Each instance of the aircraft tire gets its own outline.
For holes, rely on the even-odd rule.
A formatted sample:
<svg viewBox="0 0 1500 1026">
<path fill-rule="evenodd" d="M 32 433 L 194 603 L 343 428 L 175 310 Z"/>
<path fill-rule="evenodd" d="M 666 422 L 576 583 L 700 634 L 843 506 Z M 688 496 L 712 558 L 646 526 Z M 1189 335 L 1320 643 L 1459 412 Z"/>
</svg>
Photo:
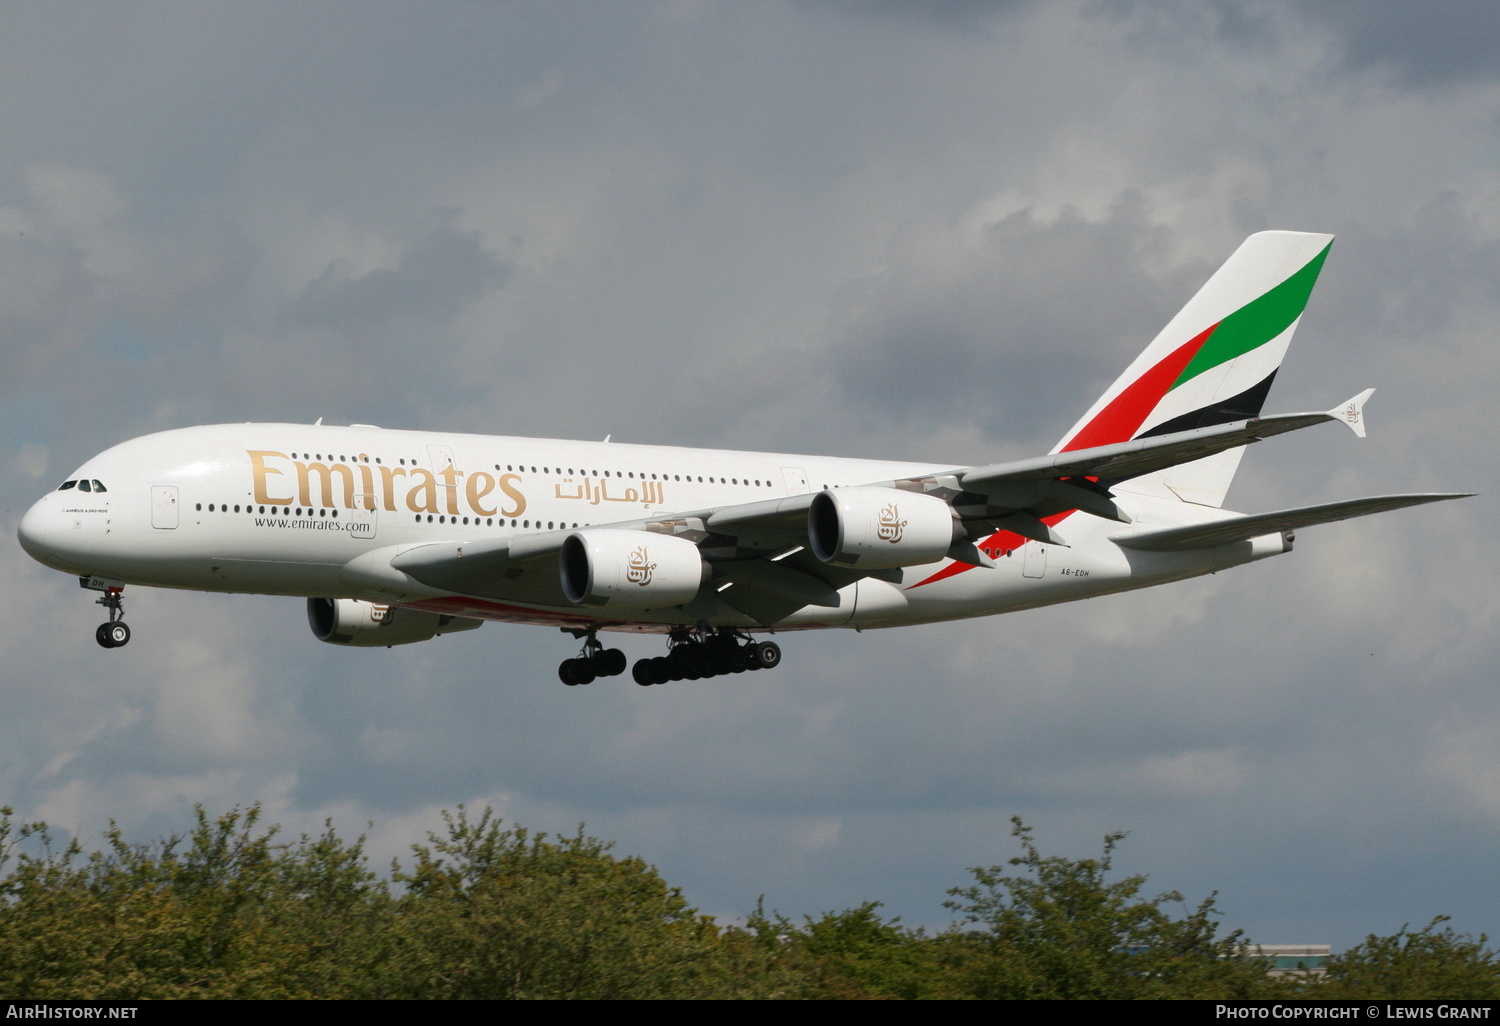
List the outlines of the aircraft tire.
<svg viewBox="0 0 1500 1026">
<path fill-rule="evenodd" d="M 102 647 L 108 649 L 116 647 L 110 637 L 110 632 L 111 624 L 106 623 L 100 625 L 96 631 L 96 641 Z"/>
<path fill-rule="evenodd" d="M 107 636 L 109 643 L 107 647 L 112 648 L 122 647 L 129 642 L 131 635 L 130 628 L 122 621 L 115 621 L 114 623 L 103 625 L 103 630 Z"/>
<path fill-rule="evenodd" d="M 628 660 L 623 651 L 619 649 L 608 649 L 601 654 L 605 657 L 606 672 L 598 676 L 617 676 L 623 674 L 627 668 Z"/>
<path fill-rule="evenodd" d="M 753 649 L 753 661 L 760 669 L 775 669 L 781 661 L 781 650 L 776 643 L 768 641 L 756 644 Z"/>
</svg>

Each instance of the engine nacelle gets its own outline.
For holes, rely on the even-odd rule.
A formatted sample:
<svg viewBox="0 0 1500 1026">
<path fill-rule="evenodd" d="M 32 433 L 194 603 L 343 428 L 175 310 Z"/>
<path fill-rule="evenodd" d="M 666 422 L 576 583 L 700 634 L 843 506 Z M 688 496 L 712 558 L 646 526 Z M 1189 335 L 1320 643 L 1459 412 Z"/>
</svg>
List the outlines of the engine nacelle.
<svg viewBox="0 0 1500 1026">
<path fill-rule="evenodd" d="M 591 529 L 571 533 L 563 542 L 559 562 L 561 585 L 567 599 L 574 604 L 629 609 L 646 609 L 680 605 L 691 601 L 710 573 L 695 544 L 680 537 L 640 531 Z"/>
<path fill-rule="evenodd" d="M 861 568 L 889 568 L 921 565 L 942 559 L 963 532 L 952 508 L 943 500 L 930 495 L 883 487 L 857 487 L 822 491 L 815 496 L 809 509 L 808 534 L 813 554 L 824 563 Z"/>
<path fill-rule="evenodd" d="M 308 598 L 307 615 L 312 632 L 318 640 L 332 644 L 359 647 L 386 647 L 423 641 L 438 635 L 479 628 L 483 620 L 453 616 L 353 599 Z"/>
</svg>

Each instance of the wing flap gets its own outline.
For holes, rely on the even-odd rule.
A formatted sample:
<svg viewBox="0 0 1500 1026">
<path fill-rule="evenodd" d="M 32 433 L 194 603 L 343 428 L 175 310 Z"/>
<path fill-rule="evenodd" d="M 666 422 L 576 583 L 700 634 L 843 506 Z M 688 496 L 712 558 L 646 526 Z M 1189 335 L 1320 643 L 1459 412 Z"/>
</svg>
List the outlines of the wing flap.
<svg viewBox="0 0 1500 1026">
<path fill-rule="evenodd" d="M 1115 536 L 1112 540 L 1123 547 L 1146 551 L 1168 552 L 1212 548 L 1265 535 L 1354 518 L 1406 507 L 1465 497 L 1474 493 L 1425 493 L 1369 497 L 1254 515 L 1236 516 L 1210 523 L 1130 535 Z"/>
<path fill-rule="evenodd" d="M 797 608 L 808 605 L 836 608 L 842 603 L 838 590 L 824 581 L 782 563 L 765 560 L 742 560 L 717 565 L 716 570 L 729 582 L 730 587 L 720 592 L 721 596 L 736 588 L 744 588 L 770 594 L 796 603 Z"/>
<path fill-rule="evenodd" d="M 801 531 L 805 528 L 808 510 L 816 493 L 802 493 L 782 498 L 756 501 L 717 509 L 704 516 L 705 525 L 710 531 L 733 534 L 736 528 L 744 527 L 781 529 Z"/>
<path fill-rule="evenodd" d="M 531 561 L 555 555 L 570 531 L 550 531 L 516 536 L 425 544 L 403 551 L 389 560 L 391 566 L 423 584 L 455 593 L 498 599 L 518 599 L 554 605 L 563 600 L 556 570 L 548 565 L 544 574 Z"/>
</svg>

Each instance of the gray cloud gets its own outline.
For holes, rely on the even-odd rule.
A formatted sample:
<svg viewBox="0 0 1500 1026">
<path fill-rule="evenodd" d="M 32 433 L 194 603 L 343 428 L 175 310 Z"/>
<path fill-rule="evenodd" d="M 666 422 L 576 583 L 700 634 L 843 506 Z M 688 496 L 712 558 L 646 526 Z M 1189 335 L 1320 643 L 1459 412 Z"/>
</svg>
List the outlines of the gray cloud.
<svg viewBox="0 0 1500 1026">
<path fill-rule="evenodd" d="M 1333 30 L 1340 41 L 1343 59 L 1353 68 L 1394 72 L 1400 79 L 1418 86 L 1444 85 L 1470 79 L 1493 80 L 1500 71 L 1500 58 L 1493 44 L 1500 32 L 1500 12 L 1493 5 L 1462 0 L 1439 0 L 1416 7 L 1391 0 L 1354 4 L 1327 3 L 1320 0 L 1301 0 L 1296 7 L 1310 20 Z"/>
<path fill-rule="evenodd" d="M 895 416 L 907 432 L 955 421 L 971 424 L 989 437 L 1049 447 L 1152 337 L 1193 290 L 1179 273 L 1169 282 L 1154 280 L 1146 269 L 1166 243 L 1166 229 L 1149 222 L 1138 196 L 1126 196 L 1097 222 L 1066 208 L 1054 220 L 1039 219 L 1033 210 L 1020 210 L 982 228 L 978 244 L 939 281 L 902 281 L 886 275 L 866 287 L 873 298 L 829 352 L 831 371 L 846 402 Z M 1188 272 L 1201 278 L 1201 267 Z"/>
<path fill-rule="evenodd" d="M 503 286 L 514 270 L 511 264 L 485 248 L 479 232 L 461 232 L 450 226 L 440 226 L 402 249 L 392 267 L 381 267 L 357 275 L 342 261 L 334 261 L 287 306 L 287 319 L 292 324 L 354 332 L 387 325 L 392 319 L 446 321 L 474 301 Z"/>
</svg>

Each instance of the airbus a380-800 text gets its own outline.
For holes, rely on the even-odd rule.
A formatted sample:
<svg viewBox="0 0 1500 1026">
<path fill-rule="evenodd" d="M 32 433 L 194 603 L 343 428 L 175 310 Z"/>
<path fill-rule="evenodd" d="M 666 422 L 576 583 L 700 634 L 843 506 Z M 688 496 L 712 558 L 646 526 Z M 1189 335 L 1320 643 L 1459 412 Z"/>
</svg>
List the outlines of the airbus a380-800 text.
<svg viewBox="0 0 1500 1026">
<path fill-rule="evenodd" d="M 581 652 L 560 664 L 559 677 L 570 686 L 625 672 L 626 656 L 597 640 L 601 630 L 666 634 L 667 654 L 636 661 L 632 675 L 641 685 L 777 666 L 780 648 L 754 635 L 815 628 L 881 628 L 1001 613 L 1191 578 L 1288 551 L 1298 528 L 1459 496 L 1447 493 L 1378 496 L 1250 515 L 1221 507 L 1245 444 L 1324 422 L 1341 421 L 1363 437 L 1366 391 L 1327 412 L 1259 415 L 1333 238 L 1327 235 L 1267 231 L 1250 237 L 1046 456 L 990 465 L 970 466 L 380 429 L 372 426 L 253 424 L 190 427 L 136 438 L 93 457 L 26 512 L 18 533 L 27 553 L 98 591 L 109 618 L 95 634 L 106 649 L 128 643 L 121 596 L 126 585 L 303 596 L 315 637 L 339 645 L 392 646 L 477 627 L 487 620 L 557 626 L 582 642 Z"/>
</svg>

